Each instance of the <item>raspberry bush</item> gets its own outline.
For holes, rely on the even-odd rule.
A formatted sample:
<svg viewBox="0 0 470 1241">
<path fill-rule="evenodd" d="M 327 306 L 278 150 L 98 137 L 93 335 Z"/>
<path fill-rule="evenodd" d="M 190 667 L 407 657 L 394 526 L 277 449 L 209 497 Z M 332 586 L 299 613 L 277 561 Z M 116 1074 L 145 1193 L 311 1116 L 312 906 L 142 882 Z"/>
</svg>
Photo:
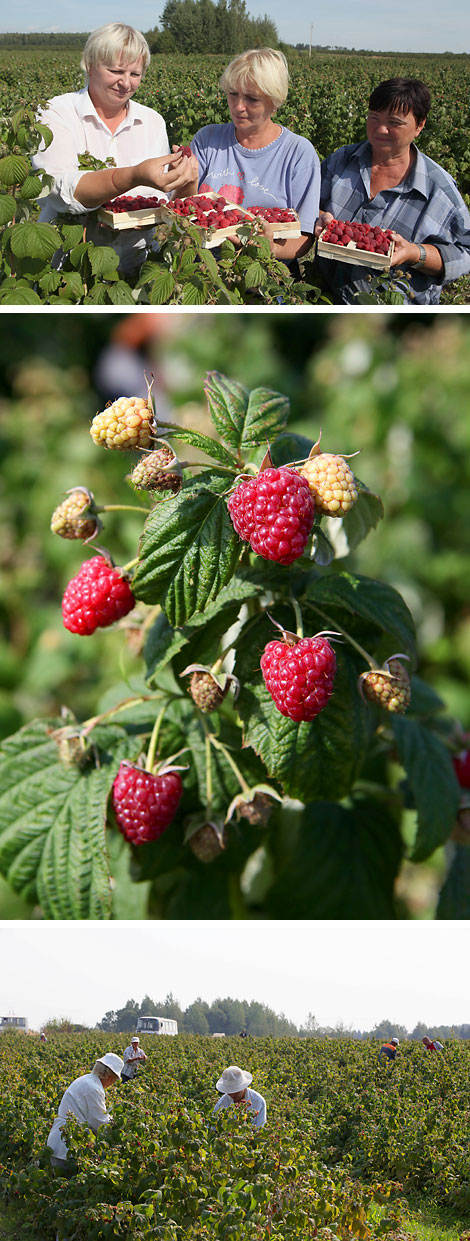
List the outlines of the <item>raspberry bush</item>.
<svg viewBox="0 0 470 1241">
<path fill-rule="evenodd" d="M 103 416 L 104 438 L 96 440 L 96 418 L 91 429 L 101 494 L 92 497 L 77 479 L 72 505 L 57 495 L 51 538 L 69 533 L 71 520 L 93 524 L 101 546 L 69 542 L 70 572 L 65 582 L 64 615 L 77 664 L 85 665 L 95 629 L 117 624 L 122 634 L 122 657 L 115 685 L 88 720 L 80 720 L 65 706 L 61 718 L 37 719 L 6 740 L 0 750 L 0 873 L 47 918 L 101 918 L 135 916 L 170 918 L 388 918 L 396 915 L 395 884 L 407 847 L 414 861 L 424 860 L 455 831 L 466 794 L 458 782 L 439 698 L 417 675 L 414 625 L 404 598 L 387 583 L 353 572 L 349 559 L 338 557 L 338 529 L 351 552 L 383 518 L 383 504 L 336 451 L 324 424 L 320 452 L 318 424 L 312 413 L 312 438 L 290 433 L 288 397 L 262 387 L 251 390 L 214 370 L 207 375 L 205 391 L 214 434 L 160 421 L 149 387 L 143 441 L 138 449 L 123 441 L 108 409 Z M 112 454 L 122 465 L 122 508 L 142 512 L 142 533 L 132 561 L 122 565 L 118 526 L 112 525 L 113 548 L 107 548 L 106 513 L 120 506 L 106 504 L 107 469 Z M 453 917 L 456 872 L 450 870 L 437 916 Z M 179 486 L 143 491 L 149 465 Z M 332 483 L 342 510 L 317 502 L 311 493 L 330 491 Z M 178 459 L 182 440 L 192 461 Z M 414 826 L 413 844 L 408 845 L 410 818 Z M 117 392 L 112 409 L 124 409 Z"/>
</svg>

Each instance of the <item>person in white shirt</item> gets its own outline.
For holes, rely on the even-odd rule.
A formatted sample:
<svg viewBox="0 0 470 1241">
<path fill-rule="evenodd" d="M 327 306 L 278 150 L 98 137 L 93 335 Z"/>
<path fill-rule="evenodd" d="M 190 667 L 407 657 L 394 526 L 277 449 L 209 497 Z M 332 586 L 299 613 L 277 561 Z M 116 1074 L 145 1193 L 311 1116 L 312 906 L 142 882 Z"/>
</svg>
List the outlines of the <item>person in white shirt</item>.
<svg viewBox="0 0 470 1241">
<path fill-rule="evenodd" d="M 110 23 L 94 31 L 87 40 L 81 60 L 86 82 L 83 89 L 53 97 L 38 114 L 41 122 L 49 127 L 53 136 L 49 146 L 43 141 L 32 162 L 54 178 L 53 188 L 41 199 L 41 220 L 50 221 L 66 211 L 78 216 L 87 226 L 87 239 L 102 245 L 111 245 L 119 253 L 121 270 L 130 270 L 140 264 L 146 256 L 154 229 L 137 229 L 114 232 L 88 215 L 105 202 L 125 194 L 153 196 L 157 190 L 164 199 L 197 175 L 197 161 L 178 150 L 171 154 L 164 120 L 159 113 L 134 101 L 133 97 L 150 62 L 150 51 L 144 36 L 132 27 L 119 23 Z M 87 153 L 103 163 L 111 159 L 114 166 L 92 171 L 83 171 L 79 166 L 79 158 Z"/>
<path fill-rule="evenodd" d="M 147 1059 L 146 1055 L 140 1045 L 139 1037 L 136 1035 L 131 1038 L 131 1044 L 125 1050 L 123 1054 L 124 1060 L 124 1065 L 121 1076 L 122 1082 L 127 1082 L 134 1078 L 136 1075 L 139 1062 L 143 1063 Z"/>
<path fill-rule="evenodd" d="M 113 1053 L 107 1053 L 98 1059 L 90 1072 L 75 1079 L 64 1093 L 47 1139 L 47 1144 L 51 1150 L 51 1164 L 54 1170 L 67 1174 L 70 1170 L 67 1161 L 68 1150 L 62 1132 L 63 1125 L 71 1113 L 81 1124 L 87 1125 L 95 1134 L 101 1124 L 109 1123 L 112 1118 L 106 1107 L 105 1090 L 120 1079 L 123 1066 L 123 1058 Z"/>
<path fill-rule="evenodd" d="M 222 1108 L 228 1107 L 232 1104 L 239 1104 L 243 1102 L 250 1110 L 250 1114 L 253 1125 L 258 1128 L 262 1127 L 266 1122 L 266 1103 L 264 1097 L 249 1087 L 253 1079 L 252 1074 L 235 1066 L 229 1066 L 216 1083 L 216 1089 L 222 1093 L 222 1097 L 217 1101 L 213 1109 L 213 1114 Z"/>
</svg>

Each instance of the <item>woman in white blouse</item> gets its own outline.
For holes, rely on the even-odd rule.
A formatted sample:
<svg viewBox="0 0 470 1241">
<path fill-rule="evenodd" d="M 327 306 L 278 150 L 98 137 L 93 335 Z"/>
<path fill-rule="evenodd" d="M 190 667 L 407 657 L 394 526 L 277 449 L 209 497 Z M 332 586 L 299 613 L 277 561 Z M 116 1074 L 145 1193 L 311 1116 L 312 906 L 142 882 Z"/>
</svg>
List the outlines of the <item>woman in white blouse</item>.
<svg viewBox="0 0 470 1241">
<path fill-rule="evenodd" d="M 150 52 L 146 40 L 138 30 L 120 23 L 111 23 L 95 31 L 89 36 L 82 55 L 81 66 L 85 75 L 85 86 L 80 90 L 53 97 L 38 118 L 52 130 L 52 142 L 47 147 L 44 140 L 32 163 L 54 177 L 53 188 L 42 201 L 41 220 L 52 220 L 65 211 L 83 217 L 109 200 L 125 194 L 149 196 L 160 190 L 163 197 L 177 190 L 197 175 L 197 161 L 182 154 L 180 150 L 171 154 L 164 120 L 159 113 L 134 101 L 133 97 L 150 62 Z M 124 230 L 125 238 L 108 231 L 106 237 L 94 218 L 86 237 L 100 244 L 112 244 L 123 256 L 125 268 L 142 262 L 146 243 L 144 232 Z M 87 154 L 104 164 L 108 161 L 113 165 L 94 171 L 83 171 L 79 165 L 80 157 Z M 137 248 L 132 261 L 128 259 Z"/>
<path fill-rule="evenodd" d="M 62 1132 L 63 1126 L 69 1115 L 75 1116 L 80 1124 L 87 1125 L 95 1134 L 101 1124 L 109 1123 L 111 1119 L 106 1107 L 105 1090 L 120 1079 L 123 1066 L 123 1059 L 114 1053 L 107 1053 L 96 1061 L 91 1072 L 81 1076 L 73 1081 L 62 1096 L 59 1107 L 47 1140 L 47 1144 L 51 1150 L 51 1165 L 58 1172 L 68 1174 L 70 1170 L 67 1161 L 68 1150 Z"/>
</svg>

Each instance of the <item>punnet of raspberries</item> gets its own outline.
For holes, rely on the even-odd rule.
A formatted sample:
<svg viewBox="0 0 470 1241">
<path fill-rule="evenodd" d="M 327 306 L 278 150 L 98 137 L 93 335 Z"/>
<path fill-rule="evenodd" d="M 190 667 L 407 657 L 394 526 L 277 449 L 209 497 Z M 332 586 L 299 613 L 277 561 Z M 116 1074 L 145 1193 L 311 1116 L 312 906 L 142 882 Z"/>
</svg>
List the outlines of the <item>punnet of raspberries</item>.
<svg viewBox="0 0 470 1241">
<path fill-rule="evenodd" d="M 405 714 L 411 698 L 410 678 L 407 670 L 397 658 L 391 658 L 382 669 L 366 673 L 361 675 L 360 682 L 363 696 L 372 703 L 392 713 Z"/>
<path fill-rule="evenodd" d="M 147 449 L 151 442 L 154 430 L 154 418 L 151 400 L 138 397 L 120 397 L 103 411 L 95 416 L 90 427 L 90 433 L 95 444 L 111 449 L 120 450 Z"/>
<path fill-rule="evenodd" d="M 163 443 L 160 448 L 148 454 L 142 456 L 129 477 L 130 482 L 138 489 L 149 490 L 168 490 L 176 494 L 181 488 L 182 484 L 181 470 L 173 451 L 169 445 Z"/>
<path fill-rule="evenodd" d="M 160 207 L 162 203 L 166 202 L 166 198 L 160 197 L 129 196 L 123 195 L 110 200 L 103 204 L 103 209 L 112 211 L 115 215 L 126 212 L 130 213 L 141 210 L 154 210 Z"/>
<path fill-rule="evenodd" d="M 122 575 L 119 569 L 112 567 L 105 557 L 99 555 L 85 561 L 77 574 L 69 583 L 64 594 L 62 604 L 62 614 L 64 626 L 70 631 L 82 635 L 92 635 L 97 628 L 105 628 L 129 613 L 135 605 L 135 599 L 128 582 Z"/>
<path fill-rule="evenodd" d="M 313 637 L 303 638 L 296 642 L 274 639 L 266 645 L 260 662 L 265 684 L 278 710 L 296 722 L 308 722 L 314 719 L 325 707 L 333 691 L 336 663 L 335 653 L 325 637 L 318 635 Z"/>
<path fill-rule="evenodd" d="M 271 468 L 261 471 L 258 477 L 241 481 L 227 502 L 234 528 L 242 539 L 249 542 L 254 552 L 266 559 L 288 565 L 301 556 L 307 543 L 314 520 L 314 506 L 307 480 L 297 471 L 288 467 Z"/>
<path fill-rule="evenodd" d="M 314 502 L 316 513 L 333 517 L 341 517 L 349 511 L 358 498 L 358 494 L 354 476 L 346 460 L 340 456 L 321 452 L 316 455 L 310 457 L 300 469 L 301 475 L 307 480 Z"/>
<path fill-rule="evenodd" d="M 171 770 L 155 775 L 125 761 L 121 765 L 113 784 L 112 799 L 115 816 L 120 830 L 129 842 L 139 845 L 158 839 L 169 825 L 174 817 L 183 793 L 182 781 L 178 771 Z"/>
<path fill-rule="evenodd" d="M 99 520 L 94 510 L 94 503 L 92 494 L 85 488 L 76 488 L 69 492 L 66 498 L 55 510 L 51 519 L 51 531 L 66 539 L 74 539 L 87 540 L 92 538 L 96 532 L 99 524 Z"/>
<path fill-rule="evenodd" d="M 344 247 L 349 245 L 363 251 L 385 255 L 389 253 L 392 236 L 391 230 L 383 230 L 378 226 L 372 226 L 366 223 L 351 221 L 341 221 L 334 219 L 328 224 L 321 241 L 335 244 Z"/>
</svg>

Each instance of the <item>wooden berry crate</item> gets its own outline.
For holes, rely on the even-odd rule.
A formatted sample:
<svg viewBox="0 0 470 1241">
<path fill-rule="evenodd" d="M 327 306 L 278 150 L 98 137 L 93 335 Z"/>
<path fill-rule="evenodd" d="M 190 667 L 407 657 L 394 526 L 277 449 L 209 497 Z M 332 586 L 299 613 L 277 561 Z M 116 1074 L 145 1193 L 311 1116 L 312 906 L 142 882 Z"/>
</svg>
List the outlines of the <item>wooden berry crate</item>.
<svg viewBox="0 0 470 1241">
<path fill-rule="evenodd" d="M 386 271 L 390 270 L 391 260 L 393 256 L 395 243 L 392 239 L 387 254 L 380 254 L 359 249 L 356 243 L 352 240 L 345 246 L 330 242 L 325 242 L 323 238 L 328 229 L 324 228 L 317 241 L 316 252 L 320 258 L 333 259 L 349 264 Z"/>
<path fill-rule="evenodd" d="M 301 230 L 299 218 L 294 212 L 296 219 L 291 221 L 275 223 L 263 220 L 269 236 L 275 239 L 284 238 L 301 237 Z M 203 243 L 203 247 L 210 249 L 215 248 L 221 244 L 223 240 L 237 237 L 237 231 L 243 222 L 241 221 L 236 224 L 228 225 L 224 228 L 213 229 L 209 224 L 207 232 L 212 228 L 212 234 Z M 249 208 L 227 200 L 226 211 L 237 209 L 250 223 L 256 220 L 262 221 L 262 217 L 252 214 Z M 179 217 L 164 203 L 161 212 L 161 219 L 171 221 Z M 216 191 L 204 191 L 203 197 L 216 201 L 220 196 Z M 203 226 L 195 223 L 203 231 Z"/>
<path fill-rule="evenodd" d="M 293 221 L 274 222 L 266 221 L 262 216 L 256 215 L 250 218 L 258 219 L 263 222 L 267 235 L 276 240 L 279 239 L 300 238 L 302 232 L 299 218 L 296 212 L 289 208 L 295 216 Z M 250 208 L 247 213 L 250 214 Z"/>
<path fill-rule="evenodd" d="M 162 216 L 162 206 L 151 208 L 143 208 L 131 212 L 123 211 L 114 213 L 112 210 L 101 207 L 98 211 L 98 220 L 106 225 L 115 231 L 126 229 L 137 229 L 151 226 L 161 222 Z M 161 199 L 162 205 L 165 203 L 165 199 Z"/>
</svg>

